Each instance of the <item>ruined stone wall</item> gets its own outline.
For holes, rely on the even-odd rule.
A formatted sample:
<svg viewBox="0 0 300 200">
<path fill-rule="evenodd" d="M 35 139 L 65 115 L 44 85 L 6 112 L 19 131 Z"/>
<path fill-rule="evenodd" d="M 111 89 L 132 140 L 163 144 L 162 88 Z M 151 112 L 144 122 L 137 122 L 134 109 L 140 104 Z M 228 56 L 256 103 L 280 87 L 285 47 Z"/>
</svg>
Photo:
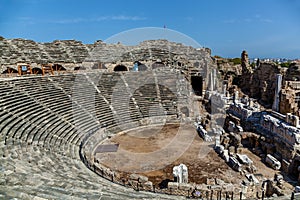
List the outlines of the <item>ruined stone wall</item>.
<svg viewBox="0 0 300 200">
<path fill-rule="evenodd" d="M 279 111 L 284 114 L 291 113 L 295 115 L 300 116 L 299 105 L 300 102 L 297 101 L 297 97 L 298 99 L 300 95 L 300 89 L 298 88 L 299 84 L 297 82 L 291 81 L 286 81 L 282 90 L 281 91 L 279 107 Z"/>
<path fill-rule="evenodd" d="M 285 115 L 280 114 L 273 111 L 271 115 L 266 112 L 251 112 L 253 113 L 246 112 L 251 115 L 244 114 L 245 107 L 237 104 L 232 104 L 229 109 L 229 113 L 226 118 L 226 122 L 230 120 L 235 122 L 236 124 L 240 123 L 244 129 L 249 129 L 244 126 L 249 123 L 249 127 L 254 127 L 253 131 L 256 133 L 247 132 L 246 131 L 242 138 L 248 140 L 251 148 L 253 148 L 254 153 L 258 155 L 264 159 L 268 153 L 276 158 L 281 162 L 282 170 L 288 174 L 294 175 L 295 171 L 299 164 L 295 160 L 299 157 L 298 153 L 300 149 L 300 138 L 299 119 L 297 116 L 289 114 Z"/>
<path fill-rule="evenodd" d="M 253 70 L 253 72 L 245 73 L 240 77 L 240 85 L 239 85 L 243 92 L 249 95 L 250 97 L 258 99 L 265 107 L 271 107 L 274 99 L 275 90 L 276 82 L 276 74 L 281 74 L 283 73 L 281 69 L 277 64 L 273 63 L 263 62 L 258 67 L 258 68 Z"/>
<path fill-rule="evenodd" d="M 292 62 L 286 72 L 286 74 L 284 78 L 285 81 L 300 81 L 300 63 L 298 63 L 294 62 L 293 64 Z"/>
<path fill-rule="evenodd" d="M 125 67 L 133 67 L 134 61 L 140 61 L 147 64 L 150 69 L 152 64 L 155 62 L 159 62 L 167 66 L 182 68 L 191 68 L 202 69 L 207 65 L 212 65 L 213 62 L 210 56 L 210 50 L 206 48 L 201 48 L 197 49 L 180 43 L 170 42 L 166 40 L 151 40 L 142 42 L 135 46 L 126 46 L 122 44 L 107 44 L 101 41 L 97 41 L 93 44 L 83 44 L 82 42 L 74 40 L 58 40 L 48 43 L 39 43 L 31 40 L 21 39 L 4 39 L 0 41 L 0 73 L 2 73 L 9 67 L 17 70 L 18 63 L 27 63 L 34 67 L 41 68 L 41 64 L 60 64 L 68 70 L 72 70 L 76 67 L 84 66 L 82 64 L 93 63 L 104 63 L 112 68 L 118 64 L 128 65 Z"/>
</svg>

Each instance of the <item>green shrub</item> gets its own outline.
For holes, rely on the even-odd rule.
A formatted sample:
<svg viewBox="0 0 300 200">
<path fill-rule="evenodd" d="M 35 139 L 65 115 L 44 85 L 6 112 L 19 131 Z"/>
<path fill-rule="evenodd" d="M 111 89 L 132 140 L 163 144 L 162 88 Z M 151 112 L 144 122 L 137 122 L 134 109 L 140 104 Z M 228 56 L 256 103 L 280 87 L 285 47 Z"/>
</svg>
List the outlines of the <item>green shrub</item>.
<svg viewBox="0 0 300 200">
<path fill-rule="evenodd" d="M 234 65 L 242 64 L 241 63 L 241 58 L 234 58 L 230 59 L 228 59 L 231 63 L 232 61 Z"/>
<path fill-rule="evenodd" d="M 289 68 L 289 67 L 291 63 L 289 62 L 283 62 L 285 63 L 280 63 L 280 66 L 284 68 Z"/>
</svg>

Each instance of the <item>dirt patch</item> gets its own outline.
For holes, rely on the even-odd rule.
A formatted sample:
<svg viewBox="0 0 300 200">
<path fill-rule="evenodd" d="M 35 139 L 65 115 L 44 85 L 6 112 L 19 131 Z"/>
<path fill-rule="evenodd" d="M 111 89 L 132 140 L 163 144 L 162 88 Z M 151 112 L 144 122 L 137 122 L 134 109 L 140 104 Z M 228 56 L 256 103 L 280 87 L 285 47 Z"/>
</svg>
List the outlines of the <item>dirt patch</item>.
<svg viewBox="0 0 300 200">
<path fill-rule="evenodd" d="M 121 148 L 127 151 L 138 153 L 146 153 L 155 151 L 168 144 L 175 136 L 180 125 L 178 124 L 172 124 L 163 126 L 158 126 L 147 128 L 139 129 L 131 131 L 124 133 L 112 138 L 111 142 L 120 144 L 120 148 Z"/>
</svg>

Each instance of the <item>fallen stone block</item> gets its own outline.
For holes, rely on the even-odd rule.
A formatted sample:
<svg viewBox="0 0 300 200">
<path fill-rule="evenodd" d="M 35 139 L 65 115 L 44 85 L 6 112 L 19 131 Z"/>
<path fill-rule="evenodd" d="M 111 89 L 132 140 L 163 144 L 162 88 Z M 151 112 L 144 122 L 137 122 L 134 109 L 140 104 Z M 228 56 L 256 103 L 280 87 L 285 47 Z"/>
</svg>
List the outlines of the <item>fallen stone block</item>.
<svg viewBox="0 0 300 200">
<path fill-rule="evenodd" d="M 245 175 L 247 179 L 251 182 L 252 182 L 257 185 L 259 184 L 259 182 L 257 178 L 252 174 L 247 174 Z"/>
<path fill-rule="evenodd" d="M 269 154 L 267 154 L 266 159 L 265 158 L 266 163 L 270 165 L 273 169 L 278 170 L 281 168 L 281 164 L 276 158 Z"/>
<path fill-rule="evenodd" d="M 148 181 L 148 177 L 140 175 L 139 176 L 138 181 L 141 183 L 147 182 Z"/>
<path fill-rule="evenodd" d="M 168 189 L 178 189 L 178 185 L 180 185 L 176 182 L 168 182 Z"/>
<path fill-rule="evenodd" d="M 253 162 L 247 155 L 243 154 L 239 154 L 237 153 L 236 155 L 239 161 L 243 164 L 249 165 L 253 164 Z"/>
<path fill-rule="evenodd" d="M 217 178 L 216 179 L 215 181 L 217 185 L 224 185 L 226 183 L 222 180 Z"/>
<path fill-rule="evenodd" d="M 182 190 L 188 191 L 192 189 L 194 187 L 190 184 L 186 183 L 180 183 L 179 185 L 179 189 Z"/>
<path fill-rule="evenodd" d="M 131 174 L 129 178 L 129 179 L 138 181 L 139 177 L 139 175 L 137 174 Z"/>
<path fill-rule="evenodd" d="M 207 178 L 206 184 L 209 185 L 215 185 L 215 179 L 213 178 Z"/>
<path fill-rule="evenodd" d="M 151 190 L 152 192 L 153 188 L 153 183 L 150 181 L 146 181 L 148 182 L 141 183 L 141 187 L 146 190 Z"/>
<path fill-rule="evenodd" d="M 137 188 L 139 183 L 137 182 L 139 181 L 132 180 L 128 180 L 129 187 L 130 186 L 134 187 L 132 188 Z"/>
</svg>

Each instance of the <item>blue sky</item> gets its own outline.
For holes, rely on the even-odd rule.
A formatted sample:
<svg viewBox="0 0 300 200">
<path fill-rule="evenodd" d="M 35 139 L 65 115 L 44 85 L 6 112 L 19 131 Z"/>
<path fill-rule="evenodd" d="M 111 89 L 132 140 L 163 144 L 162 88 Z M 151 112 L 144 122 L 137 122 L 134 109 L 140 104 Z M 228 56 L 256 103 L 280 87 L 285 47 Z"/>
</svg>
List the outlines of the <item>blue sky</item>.
<svg viewBox="0 0 300 200">
<path fill-rule="evenodd" d="M 88 43 L 92 43 L 97 40 L 105 40 L 115 34 L 131 29 L 145 27 L 165 27 L 183 33 L 194 39 L 201 45 L 212 49 L 212 54 L 227 57 L 239 57 L 243 49 L 247 50 L 250 57 L 273 57 L 300 58 L 300 1 L 296 0 L 199 0 L 174 0 L 170 1 L 156 0 L 96 0 L 88 1 L 46 0 L 0 0 L 0 35 L 6 38 L 24 38 L 42 42 L 48 42 L 58 39 L 75 39 Z"/>
</svg>

